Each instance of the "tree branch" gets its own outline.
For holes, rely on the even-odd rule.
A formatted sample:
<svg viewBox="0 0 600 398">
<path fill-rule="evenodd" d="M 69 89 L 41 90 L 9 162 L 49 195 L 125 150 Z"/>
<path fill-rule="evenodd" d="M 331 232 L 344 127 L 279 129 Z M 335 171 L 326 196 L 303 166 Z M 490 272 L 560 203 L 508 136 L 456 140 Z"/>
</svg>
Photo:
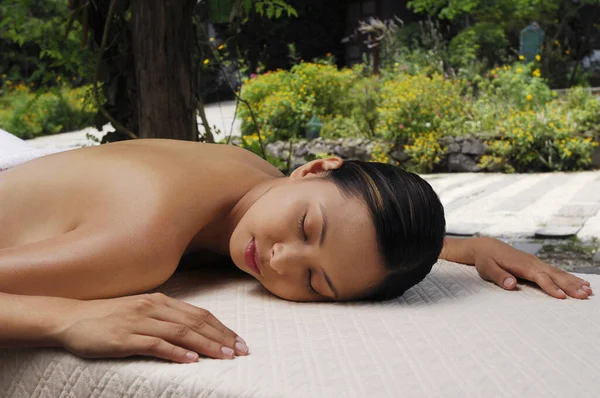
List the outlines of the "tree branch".
<svg viewBox="0 0 600 398">
<path fill-rule="evenodd" d="M 98 85 L 99 73 L 103 55 L 106 47 L 110 25 L 114 11 L 116 0 L 111 0 L 108 12 L 106 17 L 103 35 L 97 59 L 92 89 L 94 101 L 98 109 L 110 122 L 115 129 L 116 130 L 127 135 L 134 140 L 138 138 L 133 132 L 123 125 L 117 120 L 100 104 L 98 92 Z"/>
</svg>

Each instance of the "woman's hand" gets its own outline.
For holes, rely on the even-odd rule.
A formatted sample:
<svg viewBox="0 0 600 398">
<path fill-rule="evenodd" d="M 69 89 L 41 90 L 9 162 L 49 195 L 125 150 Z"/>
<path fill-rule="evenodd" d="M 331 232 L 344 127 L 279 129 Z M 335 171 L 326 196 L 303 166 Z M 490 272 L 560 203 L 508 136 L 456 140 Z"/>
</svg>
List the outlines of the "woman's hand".
<svg viewBox="0 0 600 398">
<path fill-rule="evenodd" d="M 65 321 L 56 336 L 61 346 L 77 355 L 90 358 L 111 357 L 124 357 L 136 355 L 152 356 L 180 363 L 198 362 L 199 358 L 198 354 L 217 359 L 232 359 L 237 355 L 248 355 L 248 349 L 245 342 L 218 320 L 208 311 L 174 299 L 159 293 L 153 293 L 119 298 L 87 301 L 75 301 L 64 311 Z"/>
<path fill-rule="evenodd" d="M 503 242 L 490 238 L 474 238 L 466 240 L 472 254 L 473 262 L 480 276 L 485 280 L 490 281 L 507 290 L 513 290 L 516 285 L 516 277 L 524 279 L 535 283 L 550 295 L 556 298 L 563 299 L 569 296 L 581 299 L 587 299 L 592 293 L 589 282 L 545 263 L 536 257 L 518 250 Z"/>
</svg>

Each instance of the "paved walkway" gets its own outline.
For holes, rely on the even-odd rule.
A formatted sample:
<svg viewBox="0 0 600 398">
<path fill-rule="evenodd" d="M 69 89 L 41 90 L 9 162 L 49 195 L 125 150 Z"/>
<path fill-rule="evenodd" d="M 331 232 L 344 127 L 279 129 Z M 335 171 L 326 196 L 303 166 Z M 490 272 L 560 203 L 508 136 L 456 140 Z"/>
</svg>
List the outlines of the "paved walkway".
<svg viewBox="0 0 600 398">
<path fill-rule="evenodd" d="M 566 237 L 575 235 L 583 240 L 600 239 L 600 171 L 593 172 L 528 174 L 444 174 L 424 176 L 433 186 L 445 206 L 449 233 L 467 236 L 477 234 L 510 238 L 551 237 Z M 239 135 L 240 121 L 234 121 L 235 102 L 207 105 L 206 111 L 209 124 L 221 132 L 215 137 L 220 140 L 232 131 L 234 135 Z M 86 133 L 99 137 L 104 134 L 91 127 L 82 131 L 38 138 L 27 142 L 31 145 L 42 148 L 71 148 L 95 144 L 86 138 Z M 112 128 L 107 125 L 103 131 L 107 131 Z"/>
<path fill-rule="evenodd" d="M 101 140 L 101 137 L 109 131 L 115 131 L 110 124 L 106 124 L 101 132 L 92 127 L 83 130 L 55 135 L 39 137 L 28 141 L 28 144 L 38 148 L 55 148 L 59 149 L 74 148 L 97 144 L 92 140 L 88 139 L 88 134 Z M 240 131 L 241 121 L 234 118 L 236 105 L 233 101 L 206 105 L 205 110 L 208 121 L 216 141 L 220 141 L 230 135 L 241 135 Z M 200 118 L 198 118 L 199 129 L 200 133 L 204 132 Z"/>
<path fill-rule="evenodd" d="M 446 212 L 448 233 L 459 235 L 472 235 L 477 234 L 500 237 L 566 237 L 576 235 L 583 240 L 600 239 L 600 171 L 572 173 L 518 174 L 444 174 L 423 176 L 431 183 L 443 202 Z"/>
</svg>

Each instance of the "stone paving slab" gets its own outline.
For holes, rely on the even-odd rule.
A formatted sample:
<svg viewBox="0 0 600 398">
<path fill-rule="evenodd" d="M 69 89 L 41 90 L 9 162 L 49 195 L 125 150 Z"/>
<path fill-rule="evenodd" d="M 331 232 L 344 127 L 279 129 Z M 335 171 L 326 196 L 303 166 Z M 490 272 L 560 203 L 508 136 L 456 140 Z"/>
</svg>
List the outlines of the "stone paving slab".
<svg viewBox="0 0 600 398">
<path fill-rule="evenodd" d="M 535 232 L 535 237 L 546 238 L 567 238 L 576 235 L 582 227 L 581 225 L 579 226 L 555 226 L 547 227 L 540 229 Z"/>
</svg>

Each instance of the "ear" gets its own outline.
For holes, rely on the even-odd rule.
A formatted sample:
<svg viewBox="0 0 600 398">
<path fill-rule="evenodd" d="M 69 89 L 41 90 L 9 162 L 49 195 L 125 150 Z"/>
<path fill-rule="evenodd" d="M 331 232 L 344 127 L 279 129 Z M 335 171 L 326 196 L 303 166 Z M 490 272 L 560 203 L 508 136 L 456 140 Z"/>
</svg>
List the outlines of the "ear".
<svg viewBox="0 0 600 398">
<path fill-rule="evenodd" d="M 343 162 L 342 158 L 332 157 L 331 158 L 321 159 L 317 159 L 307 163 L 301 166 L 296 169 L 290 174 L 290 178 L 295 179 L 300 179 L 313 176 L 316 176 L 324 172 L 337 169 L 342 166 Z"/>
</svg>

